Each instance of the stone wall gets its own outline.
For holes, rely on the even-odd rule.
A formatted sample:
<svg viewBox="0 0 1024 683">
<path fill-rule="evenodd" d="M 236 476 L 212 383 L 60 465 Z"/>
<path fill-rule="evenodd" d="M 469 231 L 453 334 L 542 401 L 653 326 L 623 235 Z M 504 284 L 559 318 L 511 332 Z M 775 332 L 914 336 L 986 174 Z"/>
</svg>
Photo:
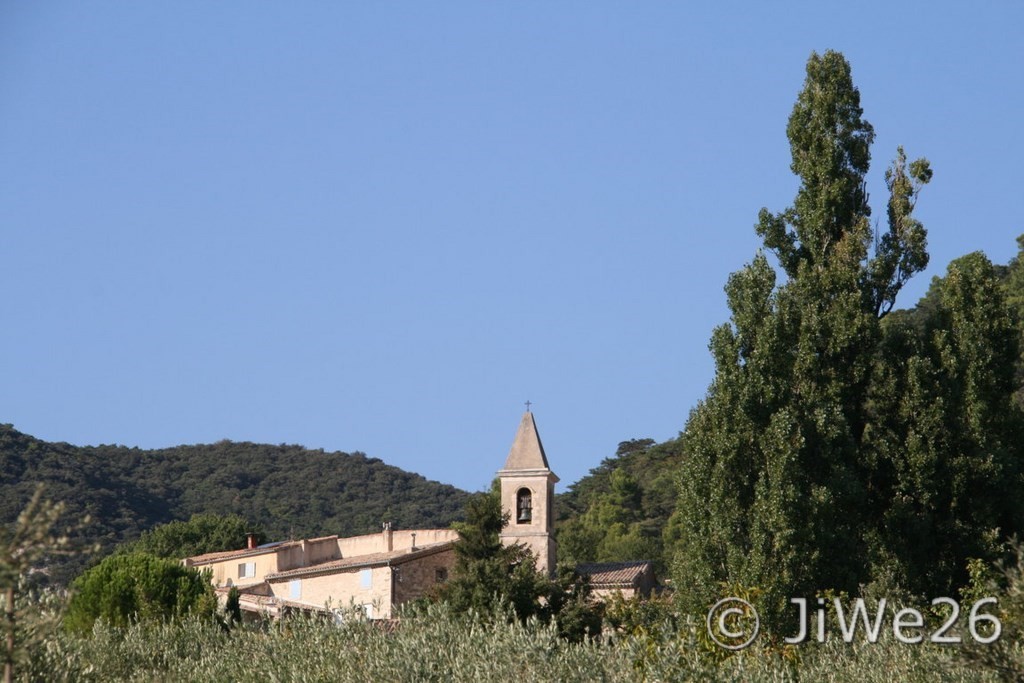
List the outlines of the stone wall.
<svg viewBox="0 0 1024 683">
<path fill-rule="evenodd" d="M 451 548 L 399 565 L 396 569 L 394 589 L 394 602 L 399 604 L 426 596 L 438 583 L 442 583 L 451 577 L 455 561 L 455 552 Z"/>
</svg>

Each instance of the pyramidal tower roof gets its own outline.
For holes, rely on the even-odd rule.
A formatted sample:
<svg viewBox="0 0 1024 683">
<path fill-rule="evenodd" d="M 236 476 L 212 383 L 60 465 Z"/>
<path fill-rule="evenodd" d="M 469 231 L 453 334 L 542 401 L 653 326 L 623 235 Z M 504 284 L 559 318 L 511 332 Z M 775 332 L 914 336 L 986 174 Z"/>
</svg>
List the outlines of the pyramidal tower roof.
<svg viewBox="0 0 1024 683">
<path fill-rule="evenodd" d="M 528 410 L 523 416 L 508 457 L 504 466 L 504 470 L 550 470 L 544 449 L 542 445 L 532 413 Z"/>
</svg>

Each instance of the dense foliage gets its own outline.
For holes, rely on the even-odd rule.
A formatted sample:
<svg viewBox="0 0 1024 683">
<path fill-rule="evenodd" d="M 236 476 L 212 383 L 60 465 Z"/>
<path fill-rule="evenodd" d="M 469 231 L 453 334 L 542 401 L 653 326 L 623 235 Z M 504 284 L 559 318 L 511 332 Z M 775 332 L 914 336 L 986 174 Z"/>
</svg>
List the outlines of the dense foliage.
<svg viewBox="0 0 1024 683">
<path fill-rule="evenodd" d="M 465 521 L 454 524 L 461 541 L 455 546 L 456 560 L 453 576 L 438 592 L 437 597 L 459 613 L 473 613 L 503 618 L 507 613 L 524 623 L 529 619 L 537 619 L 542 623 L 556 623 L 562 637 L 575 641 L 599 634 L 601 626 L 601 606 L 588 601 L 589 591 L 587 584 L 570 569 L 564 569 L 555 580 L 536 570 L 536 557 L 525 547 L 517 544 L 503 546 L 499 534 L 509 520 L 501 509 L 500 492 L 496 484 L 490 492 L 474 495 L 467 501 Z"/>
<path fill-rule="evenodd" d="M 675 578 L 682 606 L 696 614 L 708 609 L 723 584 L 756 589 L 769 624 L 779 626 L 789 597 L 812 597 L 830 589 L 856 595 L 862 586 L 877 580 L 891 586 L 943 596 L 966 582 L 969 558 L 995 559 L 1001 540 L 1021 527 L 1012 504 L 1020 500 L 1019 441 L 1020 413 L 1010 404 L 1018 339 L 991 264 L 978 254 L 952 264 L 920 336 L 882 323 L 904 282 L 927 264 L 924 227 L 911 215 L 920 189 L 932 177 L 927 161 L 908 162 L 901 148 L 885 177 L 890 191 L 887 231 L 877 236 L 871 228 L 864 183 L 874 129 L 864 120 L 847 61 L 836 52 L 810 58 L 806 80 L 788 124 L 793 171 L 802 181 L 793 206 L 776 215 L 762 209 L 757 231 L 782 268 L 782 284 L 765 254 L 729 278 L 726 288 L 732 323 L 715 329 L 711 343 L 717 372 L 706 397 L 692 412 L 683 438 L 685 455 L 679 476 Z"/>
<path fill-rule="evenodd" d="M 358 610 L 339 627 L 333 620 L 298 616 L 278 622 L 225 628 L 223 620 L 201 609 L 181 619 L 145 619 L 99 618 L 88 632 L 82 629 L 48 632 L 43 640 L 19 632 L 19 653 L 13 681 L 246 680 L 255 677 L 284 681 L 557 680 L 574 681 L 619 680 L 783 681 L 788 680 L 856 681 L 1017 680 L 1024 676 L 1021 626 L 1024 622 L 1024 583 L 1019 562 L 1003 576 L 980 567 L 974 591 L 998 596 L 1004 636 L 992 646 L 948 646 L 898 643 L 884 633 L 876 645 L 860 640 L 847 644 L 837 638 L 792 649 L 760 641 L 756 647 L 733 655 L 709 646 L 703 623 L 674 617 L 667 602 L 635 603 L 613 600 L 601 639 L 567 640 L 560 624 L 532 618 L 494 619 L 493 605 L 485 612 L 455 610 L 442 603 L 407 612 L 388 630 L 358 619 Z M 44 622 L 54 622 L 64 611 L 62 595 L 52 591 L 28 596 L 28 608 Z M 42 517 L 31 525 L 39 542 L 29 547 L 49 547 L 42 532 L 51 522 Z M 132 555 L 120 554 L 105 561 L 107 567 L 136 565 Z M 470 519 L 493 519 L 493 509 L 482 504 Z M 140 583 L 148 583 L 148 569 L 133 567 Z M 492 546 L 486 541 L 476 546 L 475 555 Z"/>
<path fill-rule="evenodd" d="M 77 539 L 101 545 L 100 556 L 158 524 L 187 520 L 197 514 L 238 515 L 273 540 L 334 534 L 353 535 L 379 530 L 382 521 L 392 521 L 396 528 L 445 527 L 458 518 L 467 494 L 453 487 L 428 480 L 357 453 L 324 452 L 291 445 L 276 446 L 223 441 L 210 445 L 184 446 L 148 451 L 120 446 L 77 447 L 63 443 L 48 443 L 19 432 L 9 425 L 0 425 L 0 524 L 12 523 L 39 483 L 44 483 L 48 498 L 65 501 L 65 519 L 71 522 L 90 515 L 92 522 Z M 83 569 L 88 558 L 79 556 L 68 561 L 57 560 L 49 565 L 54 581 L 66 583 Z"/>
<path fill-rule="evenodd" d="M 186 568 L 178 560 L 159 558 L 143 553 L 120 553 L 108 557 L 76 579 L 71 586 L 72 595 L 64 622 L 67 628 L 80 632 L 89 632 L 98 618 L 114 626 L 125 626 L 138 620 L 160 620 L 179 619 L 191 613 L 210 618 L 215 613 L 216 601 L 208 578 L 193 568 Z"/>
<path fill-rule="evenodd" d="M 897 320 L 885 327 L 883 360 L 888 356 L 904 359 L 902 363 L 878 362 L 870 396 L 873 418 L 865 433 L 865 449 L 874 456 L 871 484 L 879 494 L 872 499 L 873 527 L 877 536 L 876 573 L 886 580 L 918 593 L 946 594 L 965 583 L 969 558 L 997 558 L 1003 540 L 1022 529 L 1021 486 L 1022 413 L 1013 401 L 1015 367 L 1020 360 L 1019 333 L 1008 312 L 1004 290 L 992 264 L 980 252 L 952 261 L 945 276 L 932 284 L 931 308 L 922 314 L 918 330 L 901 325 Z"/>
<path fill-rule="evenodd" d="M 884 636 L 879 643 L 845 643 L 836 639 L 790 652 L 754 649 L 726 658 L 704 646 L 697 624 L 648 628 L 603 639 L 571 643 L 559 637 L 555 627 L 532 620 L 525 623 L 485 620 L 476 615 L 457 614 L 439 604 L 416 616 L 403 618 L 397 630 L 388 631 L 351 619 L 341 629 L 326 621 L 297 619 L 262 627 L 225 630 L 212 620 L 189 619 L 181 623 L 145 622 L 117 629 L 100 621 L 91 634 L 60 633 L 43 647 L 35 649 L 27 665 L 18 669 L 15 681 L 240 681 L 257 679 L 279 681 L 559 681 L 745 681 L 752 682 L 804 681 L 876 683 L 953 681 L 978 682 L 1009 680 L 1024 673 L 1024 661 L 1018 645 L 978 652 L 927 643 L 909 647 Z"/>
<path fill-rule="evenodd" d="M 118 552 L 139 552 L 163 558 L 182 558 L 218 551 L 245 548 L 249 535 L 253 534 L 255 542 L 263 543 L 266 537 L 257 531 L 244 519 L 237 515 L 226 515 L 202 514 L 193 516 L 187 521 L 175 521 L 159 525 L 142 533 L 136 541 L 125 543 L 118 547 Z"/>
<path fill-rule="evenodd" d="M 33 572 L 38 564 L 50 561 L 71 550 L 67 537 L 54 527 L 63 511 L 63 506 L 44 499 L 41 487 L 37 487 L 32 497 L 12 525 L 0 527 L 0 603 L 3 607 L 4 681 L 10 680 L 13 667 L 23 662 L 31 648 L 38 647 L 49 636 L 59 621 L 59 610 L 40 610 L 39 600 L 33 599 Z"/>
<path fill-rule="evenodd" d="M 617 451 L 557 498 L 559 562 L 569 566 L 583 561 L 655 560 L 659 576 L 671 562 L 683 515 L 675 515 L 678 491 L 676 483 L 684 455 L 682 437 L 658 444 L 650 439 L 635 439 L 620 443 Z M 896 349 L 876 362 L 874 392 L 889 396 L 876 404 L 892 406 L 899 395 L 905 406 L 898 413 L 878 415 L 881 419 L 871 426 L 874 442 L 881 448 L 879 431 L 895 426 L 897 417 L 904 426 L 885 437 L 896 446 L 907 434 L 907 419 L 917 413 L 908 393 L 908 366 L 900 361 L 909 350 L 931 356 L 927 366 L 916 360 L 916 382 L 922 378 L 921 369 L 952 358 L 949 351 L 938 353 L 934 333 L 948 327 L 949 307 L 944 303 L 949 277 L 935 277 L 926 295 L 913 308 L 894 310 L 882 320 L 883 343 Z M 1022 252 L 1007 265 L 989 265 L 981 254 L 973 254 L 950 263 L 948 270 L 962 286 L 964 272 L 987 289 L 978 293 L 987 307 L 980 319 L 1002 327 L 1002 353 L 1012 352 L 1013 339 L 1006 339 L 1005 316 L 991 316 L 992 306 L 1004 296 L 1011 315 L 1014 337 L 1024 337 L 1024 236 L 1017 239 Z M 903 548 L 922 531 L 912 515 L 901 522 L 891 515 L 887 544 Z M 1013 383 L 1014 403 L 1024 407 L 1024 351 L 1012 362 L 1016 368 Z M 937 527 L 927 531 L 928 543 L 914 543 L 920 552 L 932 552 L 946 533 Z M 932 564 L 923 560 L 911 564 L 944 572 L 950 569 L 948 558 L 935 551 Z M 928 479 L 935 493 L 929 498 L 937 503 L 948 470 Z M 934 414 L 937 407 L 916 388 L 917 401 L 923 415 Z M 931 580 L 925 575 L 907 576 L 906 568 L 901 571 L 903 584 L 920 587 Z M 945 424 L 938 434 L 956 436 L 961 427 Z M 1002 457 L 1012 457 L 1014 441 L 1002 441 Z M 962 407 L 944 412 L 949 419 L 963 414 Z M 966 548 L 975 547 L 982 538 L 968 538 Z M 1013 500 L 1006 493 L 998 502 L 1004 504 Z M 993 403 L 1008 411 L 1005 401 Z M 963 576 L 963 567 L 957 567 L 954 573 Z M 914 533 L 902 533 L 905 528 L 914 528 Z M 1005 382 L 1006 367 L 999 372 Z M 957 546 L 952 537 L 946 544 Z M 1011 362 L 1004 354 L 1002 364 Z"/>
<path fill-rule="evenodd" d="M 664 548 L 672 543 L 669 520 L 675 508 L 677 494 L 676 475 L 682 456 L 681 442 L 677 440 L 656 444 L 650 439 L 636 439 L 620 443 L 615 456 L 606 459 L 586 477 L 571 486 L 568 492 L 558 497 L 557 504 L 560 517 L 557 530 L 559 562 L 569 566 L 586 562 L 610 562 L 646 559 L 654 561 L 657 573 L 662 574 L 666 568 Z"/>
</svg>

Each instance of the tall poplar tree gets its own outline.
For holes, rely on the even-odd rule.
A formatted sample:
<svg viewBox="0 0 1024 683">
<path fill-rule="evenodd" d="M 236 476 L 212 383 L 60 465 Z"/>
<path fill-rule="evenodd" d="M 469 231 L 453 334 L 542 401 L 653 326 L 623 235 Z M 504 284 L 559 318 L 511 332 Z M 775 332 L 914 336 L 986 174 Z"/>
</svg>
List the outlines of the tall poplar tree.
<svg viewBox="0 0 1024 683">
<path fill-rule="evenodd" d="M 681 471 L 677 519 L 679 536 L 675 573 L 683 606 L 698 612 L 707 608 L 723 583 L 760 588 L 766 617 L 778 624 L 789 597 L 811 597 L 824 588 L 854 592 L 866 577 L 869 539 L 865 534 L 874 465 L 862 449 L 870 408 L 868 398 L 874 364 L 882 337 L 880 321 L 891 309 L 904 282 L 927 265 L 925 230 L 911 215 L 919 191 L 932 177 L 927 160 L 908 162 L 901 149 L 886 177 L 890 192 L 887 230 L 877 236 L 872 229 L 865 180 L 874 130 L 864 117 L 846 58 L 832 51 L 809 57 L 805 81 L 786 128 L 792 153 L 791 169 L 801 180 L 793 206 L 777 214 L 762 208 L 756 230 L 782 269 L 782 283 L 763 252 L 728 280 L 726 291 L 732 321 L 715 329 L 710 344 L 717 371 L 705 399 L 692 411 L 684 436 L 686 455 Z"/>
<path fill-rule="evenodd" d="M 954 595 L 967 579 L 966 563 L 969 558 L 993 559 L 999 554 L 1001 541 L 1021 529 L 1021 411 L 1013 396 L 1016 388 L 1015 371 L 1019 358 L 1019 333 L 996 268 L 979 252 L 952 261 L 944 278 L 935 280 L 925 300 L 930 305 L 917 308 L 918 324 L 898 323 L 886 329 L 885 352 L 879 355 L 870 402 L 873 419 L 865 439 L 865 451 L 874 455 L 873 487 L 877 517 L 872 562 L 890 580 L 918 594 Z"/>
</svg>

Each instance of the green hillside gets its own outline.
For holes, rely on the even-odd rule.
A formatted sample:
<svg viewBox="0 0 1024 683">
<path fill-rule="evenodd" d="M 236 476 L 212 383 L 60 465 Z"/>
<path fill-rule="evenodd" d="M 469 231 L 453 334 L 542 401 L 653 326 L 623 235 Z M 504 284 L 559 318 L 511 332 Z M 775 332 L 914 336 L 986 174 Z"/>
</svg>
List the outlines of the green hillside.
<svg viewBox="0 0 1024 683">
<path fill-rule="evenodd" d="M 559 520 L 557 524 L 559 562 L 567 564 L 590 562 L 609 562 L 642 559 L 654 560 L 659 574 L 667 568 L 665 548 L 671 537 L 669 521 L 674 510 L 678 493 L 675 478 L 683 455 L 682 442 L 676 439 L 659 444 L 650 439 L 634 439 L 619 444 L 615 455 L 604 460 L 558 498 Z"/>
<path fill-rule="evenodd" d="M 0 425 L 0 524 L 13 521 L 39 483 L 45 484 L 46 498 L 65 503 L 68 524 L 89 515 L 92 521 L 78 532 L 80 540 L 99 544 L 103 555 L 119 543 L 133 540 L 152 526 L 204 513 L 240 515 L 272 540 L 333 534 L 352 535 L 377 531 L 382 521 L 392 521 L 396 528 L 444 528 L 459 517 L 468 493 L 385 464 L 361 453 L 326 452 L 295 445 L 271 445 L 229 442 L 151 450 L 108 445 L 84 447 L 42 441 L 17 431 L 10 425 Z M 52 564 L 52 579 L 63 584 L 91 560 L 86 557 L 74 557 Z"/>
</svg>

